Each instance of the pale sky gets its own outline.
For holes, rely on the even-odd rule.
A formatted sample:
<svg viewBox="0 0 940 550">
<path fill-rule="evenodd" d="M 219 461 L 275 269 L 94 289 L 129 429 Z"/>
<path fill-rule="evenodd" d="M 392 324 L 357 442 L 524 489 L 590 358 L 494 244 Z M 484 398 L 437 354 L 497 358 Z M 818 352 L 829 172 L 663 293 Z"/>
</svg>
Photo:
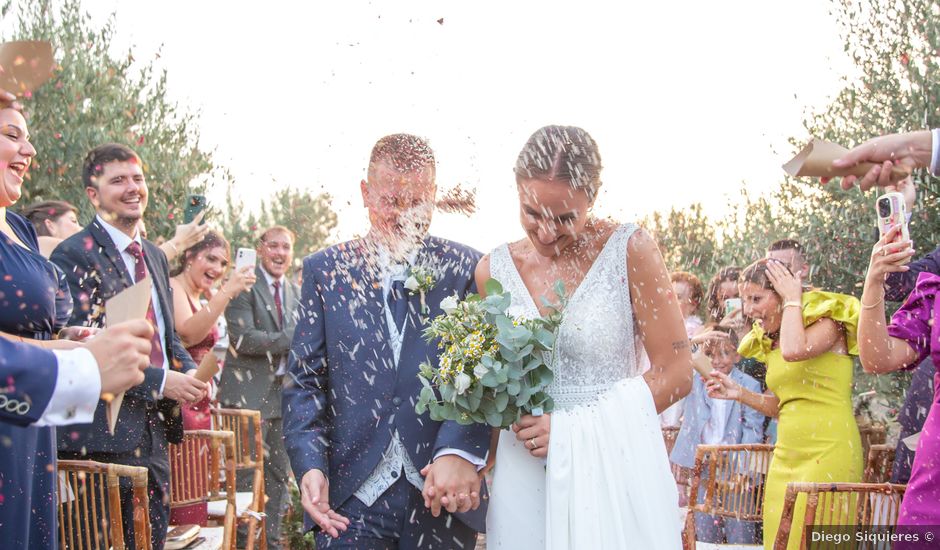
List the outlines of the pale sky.
<svg viewBox="0 0 940 550">
<path fill-rule="evenodd" d="M 168 69 L 171 97 L 200 114 L 201 144 L 234 173 L 241 198 L 249 205 L 281 185 L 332 193 L 340 219 L 337 237 L 344 240 L 368 229 L 358 190 L 371 146 L 383 134 L 405 131 L 427 136 L 438 155 L 438 187 L 477 187 L 479 211 L 471 217 L 438 214 L 431 231 L 487 251 L 501 242 L 520 237 L 512 164 L 528 136 L 541 125 L 556 123 L 582 126 L 596 138 L 606 167 L 596 212 L 627 221 L 657 210 L 703 201 L 712 213 L 722 215 L 728 194 L 737 194 L 743 181 L 755 191 L 765 191 L 782 180 L 781 166 L 791 152 L 788 136 L 805 136 L 801 123 L 805 109 L 821 110 L 841 87 L 839 76 L 851 72 L 828 2 L 820 0 L 643 2 L 629 8 L 622 2 L 485 1 L 305 2 L 161 1 L 86 0 L 85 5 L 98 22 L 114 11 L 117 24 L 116 51 L 133 46 L 136 59 L 149 59 L 159 50 L 159 65 Z M 208 196 L 221 204 L 223 187 Z"/>
</svg>

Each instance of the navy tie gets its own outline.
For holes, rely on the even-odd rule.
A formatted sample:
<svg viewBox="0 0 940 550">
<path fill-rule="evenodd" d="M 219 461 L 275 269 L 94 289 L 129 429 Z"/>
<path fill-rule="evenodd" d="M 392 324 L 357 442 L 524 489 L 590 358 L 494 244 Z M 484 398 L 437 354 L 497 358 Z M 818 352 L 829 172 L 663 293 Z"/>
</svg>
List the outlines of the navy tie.
<svg viewBox="0 0 940 550">
<path fill-rule="evenodd" d="M 403 328 L 407 313 L 408 303 L 404 281 L 400 280 L 392 281 L 392 285 L 387 297 L 387 303 L 398 331 L 401 335 Z"/>
</svg>

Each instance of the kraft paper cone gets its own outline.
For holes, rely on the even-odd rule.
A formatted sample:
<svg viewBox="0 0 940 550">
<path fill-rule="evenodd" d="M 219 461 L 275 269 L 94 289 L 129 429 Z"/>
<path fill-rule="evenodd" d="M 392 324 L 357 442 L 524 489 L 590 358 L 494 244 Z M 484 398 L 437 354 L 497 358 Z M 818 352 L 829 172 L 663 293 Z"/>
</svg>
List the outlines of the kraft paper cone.
<svg viewBox="0 0 940 550">
<path fill-rule="evenodd" d="M 108 300 L 105 305 L 106 325 L 110 327 L 126 321 L 146 318 L 150 303 L 152 292 L 152 280 L 148 277 L 133 286 L 126 289 Z M 123 392 L 114 396 L 107 404 L 106 411 L 109 433 L 113 435 L 117 420 L 124 396 Z"/>
<path fill-rule="evenodd" d="M 36 90 L 52 76 L 54 62 L 51 44 L 45 41 L 15 41 L 0 44 L 0 87 L 18 96 L 23 96 Z"/>
<path fill-rule="evenodd" d="M 836 168 L 831 165 L 833 161 L 844 156 L 849 151 L 845 147 L 819 139 L 813 139 L 792 159 L 783 166 L 784 171 L 794 177 L 842 177 L 850 175 L 862 177 L 875 165 L 871 163 L 861 163 L 849 168 Z M 897 182 L 910 175 L 910 169 L 903 166 L 895 166 L 892 170 L 891 180 Z"/>
<path fill-rule="evenodd" d="M 196 371 L 195 378 L 203 382 L 208 384 L 220 369 L 218 359 L 214 353 L 210 350 L 202 359 Z"/>
</svg>

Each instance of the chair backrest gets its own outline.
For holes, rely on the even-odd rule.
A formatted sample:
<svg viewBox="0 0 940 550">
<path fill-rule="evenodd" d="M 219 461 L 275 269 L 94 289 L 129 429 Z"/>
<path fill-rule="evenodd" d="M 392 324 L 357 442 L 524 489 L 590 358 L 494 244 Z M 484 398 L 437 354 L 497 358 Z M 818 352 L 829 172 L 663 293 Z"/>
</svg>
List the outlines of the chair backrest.
<svg viewBox="0 0 940 550">
<path fill-rule="evenodd" d="M 762 508 L 765 481 L 774 449 L 773 445 L 761 444 L 737 444 L 733 445 L 699 445 L 696 450 L 695 463 L 691 471 L 689 505 L 685 528 L 685 539 L 688 547 L 695 548 L 695 531 L 694 512 L 709 514 L 749 521 L 760 521 L 762 517 Z"/>
<path fill-rule="evenodd" d="M 864 474 L 864 482 L 869 483 L 883 483 L 888 482 L 891 476 L 896 450 L 895 448 L 884 444 L 875 444 L 870 447 L 867 458 L 866 468 Z"/>
<path fill-rule="evenodd" d="M 231 431 L 193 430 L 184 432 L 183 442 L 169 445 L 170 468 L 170 508 L 223 499 L 227 500 L 226 512 L 223 524 L 224 528 L 223 549 L 234 548 L 234 533 L 236 508 L 235 491 L 235 436 Z"/>
<path fill-rule="evenodd" d="M 58 500 L 59 546 L 64 550 L 124 550 L 127 546 L 124 536 L 122 511 L 120 497 L 120 477 L 131 479 L 134 502 L 133 528 L 135 546 L 139 549 L 151 549 L 151 532 L 147 486 L 148 468 L 77 460 L 59 460 L 57 464 L 58 474 Z"/>
<path fill-rule="evenodd" d="M 673 426 L 666 426 L 661 428 L 662 433 L 664 440 L 666 448 L 667 456 L 671 454 L 679 433 L 681 427 Z"/>
<path fill-rule="evenodd" d="M 844 526 L 896 526 L 900 505 L 906 486 L 886 483 L 788 483 L 780 523 L 774 544 L 774 550 L 782 550 L 786 548 L 790 535 L 797 498 L 805 494 L 806 504 L 803 522 L 804 527 L 819 525 Z M 807 531 L 803 528 L 801 536 L 801 548 L 807 548 Z"/>
<path fill-rule="evenodd" d="M 213 426 L 215 430 L 232 432 L 235 437 L 236 470 L 263 469 L 264 458 L 263 453 L 263 441 L 261 427 L 261 412 L 256 410 L 242 409 L 213 408 L 211 412 L 213 421 Z"/>
<path fill-rule="evenodd" d="M 859 430 L 862 446 L 863 457 L 867 457 L 870 449 L 872 445 L 884 444 L 886 440 L 886 429 L 883 423 L 866 423 L 859 425 Z"/>
</svg>

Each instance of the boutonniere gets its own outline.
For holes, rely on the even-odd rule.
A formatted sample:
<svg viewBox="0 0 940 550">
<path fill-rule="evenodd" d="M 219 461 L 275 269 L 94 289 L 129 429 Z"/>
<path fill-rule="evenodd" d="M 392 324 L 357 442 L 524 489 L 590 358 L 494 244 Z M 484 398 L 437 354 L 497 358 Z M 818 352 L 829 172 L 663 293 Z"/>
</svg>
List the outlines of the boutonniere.
<svg viewBox="0 0 940 550">
<path fill-rule="evenodd" d="M 413 293 L 417 292 L 420 296 L 421 314 L 426 315 L 430 312 L 426 304 L 426 294 L 433 288 L 436 283 L 434 273 L 428 266 L 418 266 L 411 266 L 408 270 L 406 279 L 404 283 L 405 288 Z"/>
</svg>

